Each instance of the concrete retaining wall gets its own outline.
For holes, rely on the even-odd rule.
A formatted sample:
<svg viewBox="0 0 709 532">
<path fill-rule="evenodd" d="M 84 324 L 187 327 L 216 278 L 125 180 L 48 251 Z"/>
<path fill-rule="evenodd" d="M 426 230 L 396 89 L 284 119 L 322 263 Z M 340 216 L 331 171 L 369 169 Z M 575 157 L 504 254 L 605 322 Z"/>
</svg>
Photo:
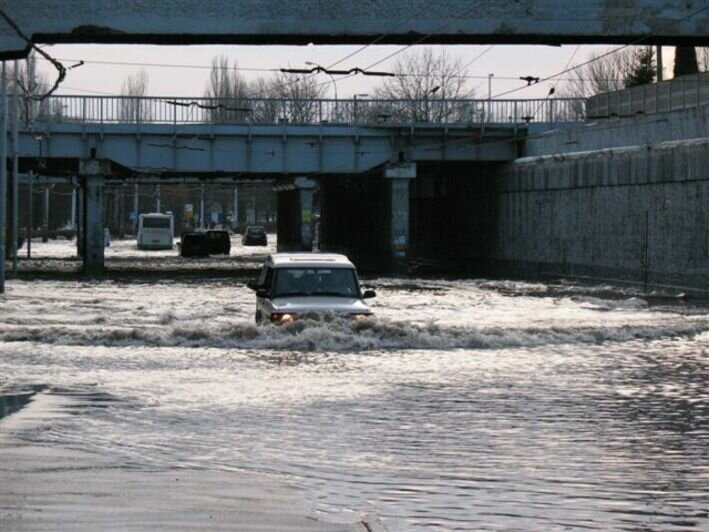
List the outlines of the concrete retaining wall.
<svg viewBox="0 0 709 532">
<path fill-rule="evenodd" d="M 576 126 L 537 134 L 531 129 L 532 135 L 528 139 L 524 148 L 524 154 L 530 156 L 576 152 L 616 147 L 644 145 L 670 141 L 707 137 L 709 133 L 709 104 L 677 111 L 635 116 L 630 118 L 601 120 L 581 126 Z"/>
<path fill-rule="evenodd" d="M 672 288 L 694 295 L 709 296 L 709 138 L 705 135 L 696 139 L 631 147 L 523 158 L 499 169 L 496 198 L 497 224 L 490 259 L 499 273 L 530 275 L 560 275 L 586 277 L 596 280 L 626 281 L 650 287 Z M 580 136 L 581 142 L 594 142 Z"/>
</svg>

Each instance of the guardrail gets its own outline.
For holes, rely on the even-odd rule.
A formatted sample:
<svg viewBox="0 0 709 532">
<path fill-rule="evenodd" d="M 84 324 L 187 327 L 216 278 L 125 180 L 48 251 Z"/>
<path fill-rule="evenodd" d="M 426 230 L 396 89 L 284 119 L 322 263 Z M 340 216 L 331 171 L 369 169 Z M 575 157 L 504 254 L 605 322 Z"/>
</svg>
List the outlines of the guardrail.
<svg viewBox="0 0 709 532">
<path fill-rule="evenodd" d="M 604 93 L 589 97 L 587 105 L 587 115 L 589 119 L 599 119 L 617 117 L 627 117 L 639 114 L 648 114 L 680 110 L 709 104 L 709 72 L 702 72 L 695 74 L 682 76 L 674 79 L 635 87 L 618 91 Z"/>
<path fill-rule="evenodd" d="M 63 95 L 50 97 L 41 102 L 35 102 L 33 113 L 37 121 L 60 123 L 165 124 L 195 124 L 202 123 L 225 124 L 253 123 L 268 124 L 327 124 L 359 126 L 426 124 L 460 125 L 473 124 L 519 124 L 539 122 L 547 123 L 583 121 L 585 117 L 585 99 L 478 100 L 391 100 L 357 99 L 342 100 L 326 99 L 301 100 L 289 99 L 240 99 L 224 100 L 205 98 L 193 98 Z"/>
</svg>

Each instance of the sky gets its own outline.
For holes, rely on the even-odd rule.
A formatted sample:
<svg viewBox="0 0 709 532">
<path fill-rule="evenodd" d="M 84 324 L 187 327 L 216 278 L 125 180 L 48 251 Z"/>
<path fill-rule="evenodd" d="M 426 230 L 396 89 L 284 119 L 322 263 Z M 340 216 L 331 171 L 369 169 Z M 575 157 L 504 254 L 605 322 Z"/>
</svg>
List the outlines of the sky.
<svg viewBox="0 0 709 532">
<path fill-rule="evenodd" d="M 85 95 L 120 94 L 122 84 L 128 76 L 143 70 L 148 74 L 148 95 L 155 96 L 197 97 L 204 95 L 213 57 L 226 54 L 232 64 L 235 59 L 244 76 L 249 80 L 273 74 L 252 69 L 305 68 L 308 61 L 326 67 L 361 49 L 358 53 L 337 65 L 338 69 L 360 68 L 367 69 L 370 65 L 400 50 L 397 55 L 375 66 L 374 70 L 390 71 L 397 59 L 421 46 L 407 48 L 401 45 L 345 46 L 323 45 L 295 46 L 225 46 L 85 45 L 43 45 L 44 50 L 70 67 L 81 59 L 86 64 L 68 70 L 66 78 L 56 93 Z M 547 77 L 562 71 L 569 64 L 573 65 L 588 59 L 592 52 L 610 50 L 612 46 L 552 46 L 498 45 L 494 46 L 446 45 L 431 48 L 444 48 L 451 56 L 460 58 L 463 64 L 471 63 L 467 70 L 470 85 L 476 92 L 476 97 L 487 98 L 490 87 L 493 98 L 503 92 L 527 85 L 518 77 L 525 76 Z M 333 98 L 336 90 L 338 99 L 357 97 L 365 98 L 382 79 L 358 75 L 347 79 L 335 77 L 335 85 L 327 74 L 317 74 L 326 88 L 328 97 Z M 552 85 L 561 86 L 563 79 L 531 86 L 505 97 L 512 98 L 545 98 Z M 55 79 L 56 71 L 47 61 L 41 60 L 38 67 L 50 82 Z M 666 72 L 673 55 L 671 48 L 664 48 Z"/>
</svg>

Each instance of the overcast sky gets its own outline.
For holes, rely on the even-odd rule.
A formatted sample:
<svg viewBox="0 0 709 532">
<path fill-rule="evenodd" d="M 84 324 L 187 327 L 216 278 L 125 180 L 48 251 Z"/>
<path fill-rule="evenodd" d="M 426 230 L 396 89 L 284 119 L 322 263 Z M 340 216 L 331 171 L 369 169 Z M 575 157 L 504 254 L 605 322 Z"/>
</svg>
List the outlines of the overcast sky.
<svg viewBox="0 0 709 532">
<path fill-rule="evenodd" d="M 127 45 L 54 45 L 44 49 L 69 67 L 73 61 L 83 60 L 87 63 L 70 71 L 57 94 L 119 94 L 124 80 L 130 75 L 145 70 L 149 78 L 149 95 L 198 97 L 203 95 L 209 74 L 209 69 L 213 56 L 224 55 L 237 62 L 245 78 L 251 79 L 272 74 L 248 69 L 277 69 L 283 67 L 306 67 L 304 62 L 309 61 L 327 67 L 364 46 L 166 46 Z M 488 75 L 492 72 L 492 96 L 526 84 L 517 77 L 524 76 L 546 77 L 561 71 L 573 57 L 572 65 L 586 60 L 593 51 L 610 49 L 610 46 L 495 46 L 473 62 L 488 46 L 450 45 L 445 47 L 450 54 L 460 58 L 463 64 L 473 61 L 467 70 L 471 87 L 476 89 L 476 95 L 483 98 L 488 97 Z M 370 46 L 337 65 L 337 69 L 364 68 L 406 47 L 393 46 Z M 337 95 L 341 99 L 369 93 L 383 79 L 360 76 L 336 80 Z M 517 98 L 546 97 L 551 84 L 543 83 L 514 93 L 506 97 Z M 374 70 L 387 70 L 392 68 L 398 58 L 418 47 L 413 47 L 376 66 Z M 56 72 L 47 61 L 39 61 L 40 69 L 49 80 L 53 80 Z M 319 74 L 319 79 L 326 85 L 329 97 L 335 97 L 330 76 Z M 672 48 L 665 48 L 664 54 L 666 71 L 673 55 Z M 557 87 L 564 81 L 555 81 Z M 100 62 L 131 64 L 105 64 Z M 148 66 L 153 65 L 177 65 L 173 66 Z"/>
</svg>

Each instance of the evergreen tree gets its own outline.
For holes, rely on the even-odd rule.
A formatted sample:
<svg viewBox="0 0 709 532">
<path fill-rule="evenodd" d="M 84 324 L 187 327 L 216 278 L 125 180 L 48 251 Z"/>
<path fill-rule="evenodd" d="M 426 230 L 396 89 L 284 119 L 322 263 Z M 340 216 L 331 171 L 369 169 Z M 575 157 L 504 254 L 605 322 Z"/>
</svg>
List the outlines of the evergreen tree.
<svg viewBox="0 0 709 532">
<path fill-rule="evenodd" d="M 696 51 L 694 47 L 690 46 L 679 46 L 675 48 L 675 58 L 673 76 L 676 77 L 688 74 L 694 74 L 699 71 Z"/>
<path fill-rule="evenodd" d="M 633 62 L 625 79 L 625 84 L 626 88 L 632 87 L 645 84 L 654 83 L 656 71 L 654 51 L 653 46 L 643 46 L 636 50 Z"/>
</svg>

